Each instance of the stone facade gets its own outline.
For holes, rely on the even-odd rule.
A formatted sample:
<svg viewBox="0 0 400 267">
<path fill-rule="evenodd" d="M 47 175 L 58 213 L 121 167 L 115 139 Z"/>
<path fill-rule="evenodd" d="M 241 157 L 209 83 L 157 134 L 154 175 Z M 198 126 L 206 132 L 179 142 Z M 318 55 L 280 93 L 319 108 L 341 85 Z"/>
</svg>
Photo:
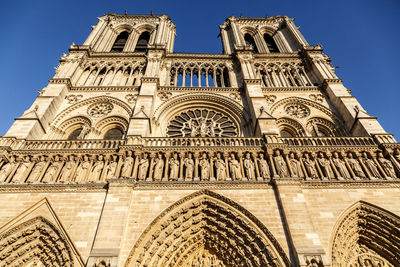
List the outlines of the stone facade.
<svg viewBox="0 0 400 267">
<path fill-rule="evenodd" d="M 398 266 L 400 261 L 400 146 L 361 105 L 337 76 L 321 46 L 310 46 L 289 17 L 281 16 L 258 18 L 228 17 L 220 27 L 223 54 L 173 53 L 175 26 L 167 15 L 127 15 L 107 14 L 101 18 L 83 45 L 72 44 L 67 55 L 62 56 L 55 75 L 34 102 L 0 139 L 0 266 L 202 266 L 206 267 L 247 266 Z"/>
</svg>

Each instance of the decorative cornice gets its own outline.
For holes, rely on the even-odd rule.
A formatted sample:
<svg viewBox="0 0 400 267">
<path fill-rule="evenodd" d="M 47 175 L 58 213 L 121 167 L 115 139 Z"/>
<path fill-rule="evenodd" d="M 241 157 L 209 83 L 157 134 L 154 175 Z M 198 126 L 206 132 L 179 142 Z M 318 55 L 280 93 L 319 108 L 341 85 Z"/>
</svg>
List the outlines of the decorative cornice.
<svg viewBox="0 0 400 267">
<path fill-rule="evenodd" d="M 264 94 L 266 94 L 272 92 L 294 92 L 298 91 L 307 92 L 321 92 L 320 87 L 314 86 L 297 86 L 293 87 L 262 87 L 262 90 Z"/>
<path fill-rule="evenodd" d="M 108 188 L 108 184 L 102 183 L 97 183 L 95 184 L 0 184 L 0 192 L 12 192 L 16 193 L 37 192 L 106 192 L 107 188 Z"/>
</svg>

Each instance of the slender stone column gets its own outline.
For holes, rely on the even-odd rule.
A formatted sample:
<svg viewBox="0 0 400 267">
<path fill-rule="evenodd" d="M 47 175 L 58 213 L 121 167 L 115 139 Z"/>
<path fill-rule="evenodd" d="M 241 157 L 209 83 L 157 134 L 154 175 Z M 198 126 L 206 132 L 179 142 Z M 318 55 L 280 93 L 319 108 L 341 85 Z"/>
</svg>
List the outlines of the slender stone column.
<svg viewBox="0 0 400 267">
<path fill-rule="evenodd" d="M 354 172 L 350 166 L 347 159 L 347 155 L 343 155 L 343 158 L 346 166 L 350 173 L 352 179 L 353 178 L 355 180 L 357 180 L 357 178 Z M 341 152 L 340 154 L 342 154 Z"/>
<path fill-rule="evenodd" d="M 313 159 L 314 160 L 317 171 L 321 180 L 325 180 L 325 178 L 321 169 L 320 168 L 319 163 L 317 159 L 316 154 L 317 153 L 313 152 L 312 151 L 311 156 Z"/>
<path fill-rule="evenodd" d="M 272 168 L 272 171 L 271 178 L 279 178 L 279 176 L 277 174 L 275 166 L 275 164 L 272 154 L 273 156 L 273 150 L 268 149 L 266 152 L 268 159 L 269 157 L 270 164 Z"/>
<path fill-rule="evenodd" d="M 371 173 L 370 172 L 367 167 L 366 167 L 364 163 L 360 158 L 361 154 L 360 156 L 360 152 L 355 152 L 356 161 L 357 159 L 358 161 L 359 162 L 361 166 L 364 171 L 364 172 L 368 178 L 372 177 Z"/>
<path fill-rule="evenodd" d="M 301 153 L 297 152 L 294 152 L 296 156 L 299 161 L 301 168 L 304 174 L 304 177 L 307 181 L 308 177 L 309 179 L 308 174 L 304 165 L 304 163 L 301 156 Z"/>
<path fill-rule="evenodd" d="M 326 152 L 326 154 L 330 163 L 332 169 L 334 173 L 336 178 L 339 179 L 339 175 L 340 176 L 332 160 L 332 153 L 330 152 Z"/>
<path fill-rule="evenodd" d="M 183 171 L 184 163 L 185 152 L 181 152 L 179 153 L 180 161 L 180 165 L 179 174 L 178 181 L 183 181 L 184 179 L 184 175 Z"/>
<path fill-rule="evenodd" d="M 256 180 L 262 181 L 263 179 L 260 174 L 259 167 L 257 159 L 257 153 L 253 152 L 251 152 L 251 156 L 255 166 L 256 178 Z"/>
<path fill-rule="evenodd" d="M 242 180 L 247 180 L 244 172 L 243 157 L 243 152 L 238 152 L 238 156 L 241 168 Z"/>
<path fill-rule="evenodd" d="M 371 157 L 376 164 L 379 171 L 381 172 L 382 178 L 386 178 L 388 177 L 386 173 L 382 167 L 381 166 L 379 162 L 376 157 L 376 153 L 375 152 L 373 156 L 371 153 Z"/>
<path fill-rule="evenodd" d="M 200 180 L 199 175 L 199 170 L 198 172 L 199 166 L 199 159 L 200 155 L 198 151 L 194 152 L 195 165 L 194 176 L 194 181 L 198 181 Z"/>
<path fill-rule="evenodd" d="M 226 172 L 226 178 L 227 176 L 226 180 L 228 181 L 232 181 L 231 180 L 229 169 L 229 161 L 228 163 L 229 154 L 228 152 L 224 152 L 223 154 L 225 162 Z"/>
<path fill-rule="evenodd" d="M 150 165 L 148 178 L 145 180 L 149 181 L 153 181 L 153 174 L 154 164 L 154 160 L 156 156 L 157 155 L 153 152 L 151 152 L 150 155 Z"/>
<path fill-rule="evenodd" d="M 208 180 L 213 181 L 215 181 L 216 180 L 214 176 L 214 170 L 213 157 L 215 156 L 214 153 L 215 152 L 209 152 L 210 169 L 210 179 Z"/>
<path fill-rule="evenodd" d="M 292 171 L 288 156 L 288 151 L 283 150 L 282 152 L 282 156 L 284 157 L 287 167 L 287 168 L 289 172 L 289 176 L 292 177 L 293 177 L 293 171 Z"/>
<path fill-rule="evenodd" d="M 138 172 L 138 168 L 139 160 L 141 153 L 142 152 L 136 152 L 134 153 L 135 157 L 134 167 L 133 169 L 132 178 L 136 180 Z"/>
<path fill-rule="evenodd" d="M 168 175 L 169 165 L 170 152 L 166 152 L 165 155 L 165 162 L 164 167 L 165 165 L 164 172 L 164 178 L 161 180 L 165 181 L 168 181 L 168 177 L 169 179 Z"/>
</svg>

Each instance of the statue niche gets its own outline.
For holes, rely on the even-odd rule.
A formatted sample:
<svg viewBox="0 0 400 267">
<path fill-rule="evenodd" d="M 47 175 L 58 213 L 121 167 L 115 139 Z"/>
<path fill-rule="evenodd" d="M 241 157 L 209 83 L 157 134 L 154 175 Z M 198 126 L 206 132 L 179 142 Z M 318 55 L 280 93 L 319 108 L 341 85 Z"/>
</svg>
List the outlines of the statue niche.
<svg viewBox="0 0 400 267">
<path fill-rule="evenodd" d="M 213 110 L 203 109 L 195 109 L 193 110 L 188 110 L 174 117 L 169 123 L 167 127 L 167 136 L 170 137 L 233 137 L 238 135 L 237 128 L 230 118 L 223 114 L 219 112 Z"/>
</svg>

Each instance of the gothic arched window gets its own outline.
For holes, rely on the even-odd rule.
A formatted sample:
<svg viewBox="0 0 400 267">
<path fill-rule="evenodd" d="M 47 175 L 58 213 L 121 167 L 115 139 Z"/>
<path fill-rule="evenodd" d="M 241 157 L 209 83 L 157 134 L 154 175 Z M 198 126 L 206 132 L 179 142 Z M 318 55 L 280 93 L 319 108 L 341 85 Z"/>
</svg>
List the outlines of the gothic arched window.
<svg viewBox="0 0 400 267">
<path fill-rule="evenodd" d="M 123 31 L 125 32 L 122 32 L 118 35 L 114 44 L 111 50 L 111 52 L 122 52 L 129 36 L 129 33 L 127 31 Z"/>
<path fill-rule="evenodd" d="M 68 137 L 69 140 L 77 140 L 78 138 L 78 137 L 82 131 L 82 128 L 78 128 L 76 129 L 73 131 L 72 131 Z"/>
<path fill-rule="evenodd" d="M 135 48 L 134 52 L 145 52 L 147 51 L 147 47 L 150 39 L 150 33 L 146 31 L 139 36 L 137 44 Z"/>
<path fill-rule="evenodd" d="M 109 130 L 108 130 L 104 136 L 104 139 L 109 140 L 113 140 L 122 139 L 123 135 L 123 133 L 121 129 L 117 128 L 113 128 Z"/>
<path fill-rule="evenodd" d="M 254 52 L 259 53 L 259 52 L 256 45 L 254 40 L 252 36 L 250 34 L 246 33 L 244 36 L 244 40 L 245 40 L 247 46 L 252 46 L 252 47 L 254 50 Z"/>
<path fill-rule="evenodd" d="M 264 34 L 264 39 L 267 45 L 268 49 L 270 53 L 278 53 L 280 52 L 273 38 L 268 34 Z"/>
</svg>

